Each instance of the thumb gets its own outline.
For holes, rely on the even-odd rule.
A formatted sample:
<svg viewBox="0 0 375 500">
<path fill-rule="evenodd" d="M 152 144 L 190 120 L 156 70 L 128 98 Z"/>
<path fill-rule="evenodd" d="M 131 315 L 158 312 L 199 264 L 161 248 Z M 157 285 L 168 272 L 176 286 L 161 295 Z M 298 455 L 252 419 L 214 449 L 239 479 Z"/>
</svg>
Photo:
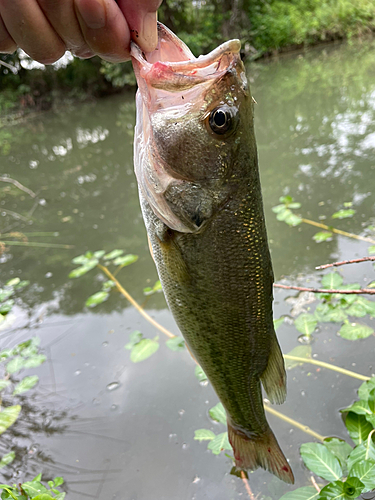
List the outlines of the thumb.
<svg viewBox="0 0 375 500">
<path fill-rule="evenodd" d="M 116 0 L 127 21 L 131 34 L 132 39 L 142 48 L 144 52 L 150 52 L 155 50 L 158 41 L 157 24 L 157 10 L 161 3 L 161 0 Z"/>
</svg>

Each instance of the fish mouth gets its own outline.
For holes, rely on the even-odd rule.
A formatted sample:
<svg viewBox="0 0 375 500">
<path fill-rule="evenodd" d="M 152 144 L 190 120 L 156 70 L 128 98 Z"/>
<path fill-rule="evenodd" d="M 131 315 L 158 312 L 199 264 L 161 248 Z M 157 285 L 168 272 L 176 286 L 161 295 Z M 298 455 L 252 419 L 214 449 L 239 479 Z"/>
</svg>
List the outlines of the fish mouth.
<svg viewBox="0 0 375 500">
<path fill-rule="evenodd" d="M 240 61 L 240 41 L 236 39 L 225 42 L 205 56 L 195 57 L 190 50 L 175 34 L 162 24 L 158 22 L 158 44 L 156 50 L 145 54 L 135 42 L 131 42 L 131 55 L 134 69 L 139 87 L 144 99 L 147 94 L 146 87 L 149 91 L 154 88 L 170 92 L 188 91 L 197 85 L 219 79 Z"/>
</svg>

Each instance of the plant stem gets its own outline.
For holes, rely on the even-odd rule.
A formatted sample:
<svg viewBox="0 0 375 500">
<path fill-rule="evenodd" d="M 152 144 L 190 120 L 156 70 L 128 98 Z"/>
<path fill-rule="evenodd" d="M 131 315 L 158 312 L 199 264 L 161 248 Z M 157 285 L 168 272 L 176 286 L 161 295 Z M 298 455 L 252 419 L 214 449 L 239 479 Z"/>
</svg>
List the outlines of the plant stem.
<svg viewBox="0 0 375 500">
<path fill-rule="evenodd" d="M 332 289 L 316 288 L 318 289 L 313 288 L 294 286 L 274 283 L 273 286 L 276 288 L 304 291 L 315 293 L 338 294 L 359 294 L 357 295 L 364 294 L 375 295 L 375 289 L 370 289 L 348 290 Z"/>
<path fill-rule="evenodd" d="M 365 237 L 351 233 L 340 230 L 318 222 L 303 218 L 302 217 L 302 222 L 324 229 L 331 232 L 345 236 L 356 239 L 368 242 L 375 244 L 375 240 L 372 239 L 368 237 Z"/>
<path fill-rule="evenodd" d="M 35 247 L 54 248 L 58 248 L 71 249 L 75 247 L 72 245 L 55 244 L 49 243 L 30 242 L 10 241 L 2 241 L 5 245 L 14 246 L 26 246 Z"/>
<path fill-rule="evenodd" d="M 314 477 L 315 476 L 311 476 L 311 478 L 310 478 L 313 485 L 318 492 L 319 494 L 321 490 L 318 485 Z"/>
<path fill-rule="evenodd" d="M 161 325 L 150 316 L 144 310 L 123 287 L 120 283 L 115 277 L 109 270 L 108 268 L 98 263 L 98 268 L 102 270 L 115 284 L 118 290 L 137 310 L 141 315 L 155 327 L 170 338 L 174 338 L 176 336 Z"/>
<path fill-rule="evenodd" d="M 297 357 L 292 355 L 284 354 L 284 358 L 289 360 L 298 361 L 302 363 L 308 363 L 312 364 L 332 370 L 352 377 L 360 380 L 367 381 L 372 377 L 365 376 L 352 371 L 350 371 L 328 363 L 310 358 Z"/>
<path fill-rule="evenodd" d="M 312 436 L 321 441 L 324 441 L 325 437 L 321 435 L 311 429 L 307 426 L 302 424 L 291 418 L 279 412 L 273 408 L 267 403 L 265 403 L 264 406 L 265 410 L 270 413 L 287 422 L 295 427 Z"/>
<path fill-rule="evenodd" d="M 36 197 L 36 193 L 33 192 L 33 191 L 26 187 L 16 180 L 9 177 L 1 176 L 0 177 L 0 181 L 5 182 L 11 183 L 18 188 L 23 191 L 30 195 L 33 199 L 34 198 Z M 2 62 L 2 64 L 6 65 L 6 63 Z M 10 67 L 9 65 L 6 67 Z"/>
<path fill-rule="evenodd" d="M 247 490 L 248 495 L 251 500 L 255 500 L 254 494 L 253 494 L 248 481 L 246 477 L 245 473 L 242 469 L 241 471 L 241 478 L 245 486 L 246 492 Z"/>
<path fill-rule="evenodd" d="M 316 270 L 320 270 L 325 269 L 331 267 L 335 267 L 345 265 L 347 264 L 358 263 L 369 261 L 375 261 L 375 257 L 363 257 L 363 258 L 348 260 L 336 262 L 315 267 Z"/>
</svg>

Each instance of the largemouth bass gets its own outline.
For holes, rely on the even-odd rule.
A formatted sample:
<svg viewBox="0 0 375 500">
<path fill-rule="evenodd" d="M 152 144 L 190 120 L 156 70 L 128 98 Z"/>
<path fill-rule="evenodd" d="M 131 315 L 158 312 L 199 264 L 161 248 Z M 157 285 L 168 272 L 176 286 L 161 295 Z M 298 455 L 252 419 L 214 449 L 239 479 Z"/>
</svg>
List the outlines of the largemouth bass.
<svg viewBox="0 0 375 500">
<path fill-rule="evenodd" d="M 138 183 L 142 211 L 158 272 L 168 304 L 191 352 L 206 374 L 226 410 L 229 440 L 233 448 L 237 468 L 252 470 L 261 466 L 289 484 L 294 482 L 293 474 L 265 417 L 262 397 L 261 382 L 271 402 L 282 403 L 286 395 L 286 377 L 283 359 L 273 326 L 273 274 L 267 240 L 258 168 L 257 152 L 253 124 L 253 100 L 240 56 L 240 43 L 237 39 L 226 42 L 207 55 L 195 58 L 186 45 L 167 28 L 158 24 L 159 40 L 157 50 L 144 54 L 136 44 L 132 45 L 131 54 L 139 88 L 137 95 L 137 120 L 135 132 L 135 170 Z"/>
</svg>

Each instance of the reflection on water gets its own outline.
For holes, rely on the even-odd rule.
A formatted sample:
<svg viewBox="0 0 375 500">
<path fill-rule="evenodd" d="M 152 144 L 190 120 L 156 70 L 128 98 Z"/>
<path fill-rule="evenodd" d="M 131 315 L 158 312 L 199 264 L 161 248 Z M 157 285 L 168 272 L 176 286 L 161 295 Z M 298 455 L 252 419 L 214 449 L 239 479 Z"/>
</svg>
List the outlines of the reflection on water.
<svg viewBox="0 0 375 500">
<path fill-rule="evenodd" d="M 150 360 L 132 365 L 124 347 L 132 330 L 138 330 L 152 339 L 157 333 L 116 293 L 95 309 L 84 309 L 85 298 L 101 288 L 102 276 L 94 270 L 78 280 L 68 280 L 72 257 L 89 250 L 120 248 L 140 256 L 139 261 L 121 271 L 120 279 L 137 300 L 143 302 L 142 288 L 153 285 L 157 277 L 148 249 L 132 167 L 132 140 L 134 120 L 134 94 L 126 94 L 41 116 L 8 129 L 0 138 L 1 174 L 9 175 L 37 194 L 36 199 L 9 183 L 0 183 L 0 232 L 58 232 L 58 236 L 30 236 L 32 241 L 74 245 L 73 249 L 10 247 L 1 257 L 1 282 L 17 275 L 33 284 L 20 295 L 16 324 L 0 333 L 2 345 L 11 346 L 35 334 L 40 336 L 49 361 L 37 370 L 41 381 L 37 390 L 24 397 L 23 417 L 4 437 L 4 453 L 13 444 L 17 452 L 17 461 L 2 473 L 7 480 L 12 473 L 24 480 L 42 470 L 46 477 L 61 474 L 66 478 L 70 500 L 88 497 L 102 499 L 223 499 L 244 497 L 243 483 L 229 474 L 231 463 L 225 456 L 215 457 L 193 438 L 195 429 L 210 428 L 216 433 L 224 430 L 208 418 L 208 410 L 218 401 L 210 386 L 200 385 L 194 375 L 194 364 L 185 353 L 170 351 L 163 345 Z M 332 241 L 318 244 L 311 239 L 317 229 L 305 224 L 292 229 L 277 221 L 271 209 L 281 195 L 289 194 L 302 203 L 302 216 L 363 235 L 374 221 L 375 73 L 375 44 L 322 48 L 303 56 L 283 58 L 269 64 L 252 65 L 248 68 L 256 101 L 256 126 L 265 209 L 276 278 L 285 276 L 305 284 L 317 265 L 333 260 L 366 255 L 368 244 L 335 236 Z M 294 369 L 289 375 L 288 399 L 281 411 L 322 434 L 347 437 L 337 409 L 349 405 L 359 384 L 354 380 L 306 366 Z M 373 337 L 354 344 L 336 337 L 337 325 L 324 324 L 316 335 L 312 351 L 322 359 L 350 368 L 354 362 L 362 374 L 371 375 L 375 344 Z M 298 486 L 307 484 L 309 473 L 301 467 L 297 447 L 310 438 L 273 417 L 268 418 L 295 472 Z M 276 500 L 288 488 L 262 470 L 250 475 L 252 491 Z M 150 314 L 171 331 L 178 332 L 161 294 L 154 294 L 146 304 Z M 346 280 L 362 282 L 374 279 L 371 263 L 341 269 Z M 298 334 L 292 323 L 284 323 L 278 332 L 285 353 L 297 345 Z M 284 300 L 294 294 L 279 290 L 275 291 L 275 317 L 288 314 L 297 301 Z M 350 201 L 357 212 L 352 218 L 332 221 L 331 214 Z M 301 305 L 306 310 L 314 305 L 312 301 Z"/>
</svg>

